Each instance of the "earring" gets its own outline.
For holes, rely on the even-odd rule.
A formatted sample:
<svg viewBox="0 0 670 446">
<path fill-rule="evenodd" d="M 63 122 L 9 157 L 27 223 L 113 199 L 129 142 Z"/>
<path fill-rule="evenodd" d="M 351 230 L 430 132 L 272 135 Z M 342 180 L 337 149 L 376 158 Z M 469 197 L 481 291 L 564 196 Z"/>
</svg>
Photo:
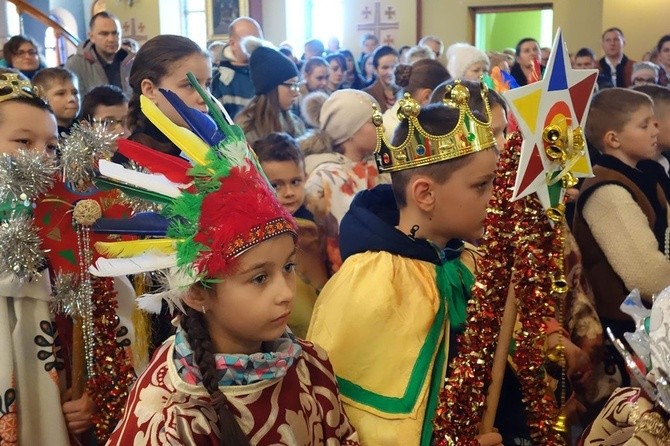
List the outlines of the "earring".
<svg viewBox="0 0 670 446">
<path fill-rule="evenodd" d="M 200 308 L 202 308 L 202 313 L 205 314 L 206 314 L 207 310 L 204 306 L 204 305 Z"/>
</svg>

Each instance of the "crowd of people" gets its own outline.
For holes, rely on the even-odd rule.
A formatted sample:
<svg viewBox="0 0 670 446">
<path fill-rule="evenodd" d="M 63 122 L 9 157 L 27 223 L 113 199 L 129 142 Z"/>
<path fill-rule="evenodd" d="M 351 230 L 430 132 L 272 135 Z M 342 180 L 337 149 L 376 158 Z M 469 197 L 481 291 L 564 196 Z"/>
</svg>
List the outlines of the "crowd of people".
<svg viewBox="0 0 670 446">
<path fill-rule="evenodd" d="M 88 39 L 62 67 L 45 67 L 36 40 L 19 34 L 6 41 L 0 79 L 0 155 L 8 160 L 33 159 L 54 178 L 34 196 L 0 187 L 0 247 L 13 249 L 4 238 L 20 216 L 31 216 L 44 257 L 27 276 L 17 275 L 25 250 L 0 263 L 0 323 L 3 364 L 0 368 L 0 439 L 3 444 L 291 444 L 431 445 L 437 401 L 466 324 L 465 312 L 478 272 L 476 265 L 487 208 L 495 182 L 499 154 L 512 147 L 513 117 L 490 77 L 497 73 L 510 89 L 540 81 L 551 53 L 531 37 L 520 40 L 515 49 L 489 53 L 461 41 L 447 46 L 436 36 L 424 36 L 416 45 L 393 48 L 364 33 L 359 58 L 336 41 L 308 40 L 297 58 L 291 45 L 267 42 L 257 21 L 243 16 L 231 22 L 228 42 L 213 42 L 206 51 L 185 36 L 158 35 L 135 50 L 121 46 L 121 23 L 105 11 L 90 18 Z M 667 423 L 653 432 L 635 425 L 635 415 L 613 423 L 601 409 L 611 410 L 610 397 L 617 387 L 636 387 L 626 363 L 603 334 L 608 327 L 620 340 L 637 325 L 619 306 L 635 288 L 647 306 L 670 284 L 669 216 L 670 172 L 670 35 L 663 36 L 641 62 L 627 57 L 623 30 L 611 27 L 602 33 L 602 59 L 589 47 L 571 54 L 572 68 L 599 72 L 584 133 L 595 174 L 569 191 L 565 265 L 570 285 L 564 317 L 547 318 L 544 324 L 547 355 L 560 348 L 572 396 L 564 408 L 573 434 L 585 445 L 664 444 L 670 433 Z M 527 415 L 513 363 L 505 373 L 495 429 L 470 439 L 482 445 L 539 445 L 525 423 Z M 107 159 L 127 169 L 111 182 L 112 168 L 100 166 L 100 178 L 70 177 L 67 151 L 91 128 L 120 142 Z M 74 294 L 98 303 L 92 320 L 52 303 L 66 294 L 68 279 Z M 94 224 L 80 216 L 84 201 L 98 206 Z M 455 154 L 440 150 L 460 137 L 467 147 Z M 463 117 L 481 128 L 476 133 L 460 134 Z M 21 163 L 2 162 L 4 179 Z M 657 443 L 633 442 L 650 432 Z M 670 415 L 656 406 L 652 410 L 666 423 Z M 467 444 L 459 436 L 440 444 Z M 92 163 L 82 171 L 98 171 Z"/>
</svg>

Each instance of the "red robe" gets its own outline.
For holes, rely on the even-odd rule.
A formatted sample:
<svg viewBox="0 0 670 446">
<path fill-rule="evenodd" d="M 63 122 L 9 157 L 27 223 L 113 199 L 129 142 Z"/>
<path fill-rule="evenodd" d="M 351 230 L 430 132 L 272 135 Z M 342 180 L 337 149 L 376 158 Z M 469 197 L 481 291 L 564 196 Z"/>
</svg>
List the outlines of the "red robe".
<svg viewBox="0 0 670 446">
<path fill-rule="evenodd" d="M 345 414 L 338 397 L 339 393 L 332 367 L 324 350 L 306 341 L 298 340 L 303 350 L 283 378 L 268 379 L 247 385 L 221 387 L 222 392 L 226 395 L 237 421 L 253 445 L 358 445 L 358 437 Z M 174 338 L 169 338 L 156 352 L 151 362 L 132 389 L 125 408 L 124 417 L 113 433 L 108 445 L 220 445 L 217 413 L 213 407 L 208 393 L 203 386 L 188 384 L 180 379 L 174 361 Z"/>
</svg>

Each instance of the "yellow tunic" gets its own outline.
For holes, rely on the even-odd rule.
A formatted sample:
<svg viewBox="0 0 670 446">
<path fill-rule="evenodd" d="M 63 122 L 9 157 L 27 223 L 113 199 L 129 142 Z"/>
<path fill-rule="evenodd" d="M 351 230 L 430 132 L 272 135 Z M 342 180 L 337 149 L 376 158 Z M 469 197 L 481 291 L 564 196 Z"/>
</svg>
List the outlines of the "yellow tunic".
<svg viewBox="0 0 670 446">
<path fill-rule="evenodd" d="M 328 353 L 336 374 L 346 412 L 359 434 L 362 444 L 379 446 L 392 445 L 410 446 L 430 443 L 435 400 L 445 378 L 449 327 L 445 302 L 440 298 L 436 283 L 436 267 L 432 263 L 403 257 L 385 252 L 367 252 L 350 256 L 326 285 L 317 299 L 307 337 L 311 341 L 323 347 Z"/>
</svg>

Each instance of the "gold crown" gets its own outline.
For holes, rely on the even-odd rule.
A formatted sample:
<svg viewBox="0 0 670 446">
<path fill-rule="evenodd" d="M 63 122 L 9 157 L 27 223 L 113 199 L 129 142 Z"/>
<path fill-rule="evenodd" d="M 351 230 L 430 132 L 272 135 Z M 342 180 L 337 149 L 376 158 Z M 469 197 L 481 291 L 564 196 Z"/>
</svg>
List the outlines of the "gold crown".
<svg viewBox="0 0 670 446">
<path fill-rule="evenodd" d="M 463 156 L 490 148 L 495 145 L 495 138 L 491 129 L 491 112 L 488 100 L 488 87 L 482 82 L 481 93 L 486 114 L 486 122 L 476 118 L 469 106 L 470 91 L 456 80 L 454 85 L 447 87 L 443 101 L 444 104 L 457 110 L 459 114 L 457 124 L 450 132 L 443 135 L 433 135 L 424 130 L 417 118 L 422 107 L 407 93 L 400 101 L 398 115 L 401 122 L 407 118 L 409 126 L 407 137 L 399 146 L 392 146 L 386 139 L 384 133 L 382 115 L 378 108 L 374 105 L 373 122 L 376 126 L 377 138 L 375 153 L 378 170 L 382 173 L 399 171 L 427 165 Z"/>
<path fill-rule="evenodd" d="M 27 98 L 39 98 L 41 99 L 36 90 L 28 79 L 16 73 L 10 72 L 2 72 L 0 75 L 0 103 L 5 101 L 22 97 Z"/>
</svg>

